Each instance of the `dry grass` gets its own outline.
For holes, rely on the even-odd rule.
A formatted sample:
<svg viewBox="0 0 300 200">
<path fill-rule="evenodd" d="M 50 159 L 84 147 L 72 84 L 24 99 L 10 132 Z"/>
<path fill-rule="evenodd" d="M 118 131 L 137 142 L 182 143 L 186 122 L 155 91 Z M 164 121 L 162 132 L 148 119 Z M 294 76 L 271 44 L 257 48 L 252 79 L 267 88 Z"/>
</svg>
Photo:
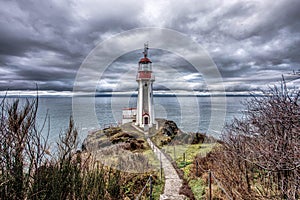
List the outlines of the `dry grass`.
<svg viewBox="0 0 300 200">
<path fill-rule="evenodd" d="M 77 131 L 71 118 L 68 129 L 60 134 L 60 139 L 57 144 L 57 154 L 53 155 L 49 155 L 47 140 L 36 127 L 36 113 L 38 106 L 38 99 L 31 102 L 26 100 L 21 106 L 18 99 L 11 104 L 5 103 L 5 100 L 1 102 L 0 107 L 0 193 L 0 199 L 51 199 L 106 199 L 110 200 L 117 199 L 132 198 L 140 192 L 151 173 L 152 175 L 156 193 L 160 192 L 162 187 L 160 182 L 157 178 L 157 172 L 149 170 L 147 173 L 139 174 L 126 173 L 119 170 L 113 165 L 106 166 L 94 159 L 89 153 L 85 152 L 81 153 L 78 149 Z M 131 152 L 124 153 L 121 143 L 111 147 L 104 148 L 101 154 L 107 156 L 113 154 L 117 159 L 112 159 L 118 163 L 122 158 L 126 165 L 121 169 L 134 168 L 144 171 L 142 163 L 148 163 L 147 158 L 143 153 Z M 102 161 L 106 159 L 105 157 L 97 158 Z M 124 154 L 124 157 L 117 157 Z M 145 191 L 149 192 L 149 188 Z M 131 188 L 130 192 L 127 188 Z"/>
</svg>

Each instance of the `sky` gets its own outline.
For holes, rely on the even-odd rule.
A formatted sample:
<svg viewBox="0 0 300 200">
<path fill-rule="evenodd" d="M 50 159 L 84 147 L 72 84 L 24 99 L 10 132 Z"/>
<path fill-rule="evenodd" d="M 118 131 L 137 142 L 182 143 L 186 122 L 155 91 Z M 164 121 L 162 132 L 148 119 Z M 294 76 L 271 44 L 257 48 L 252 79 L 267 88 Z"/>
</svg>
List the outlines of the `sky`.
<svg viewBox="0 0 300 200">
<path fill-rule="evenodd" d="M 164 0 L 157 1 L 113 0 L 67 0 L 63 1 L 59 0 L 38 1 L 28 0 L 1 0 L 0 17 L 0 95 L 10 90 L 10 94 L 34 94 L 37 86 L 41 95 L 72 95 L 75 78 L 83 62 L 93 49 L 102 42 L 122 32 L 138 28 L 153 27 L 172 29 L 185 35 L 200 44 L 211 58 L 219 71 L 222 78 L 222 83 L 216 83 L 212 90 L 218 90 L 218 85 L 222 84 L 228 94 L 245 94 L 279 82 L 283 74 L 290 86 L 300 88 L 300 0 L 212 0 L 208 1 L 196 0 L 182 0 L 178 1 Z M 181 92 L 187 91 L 208 92 L 207 81 L 188 61 L 172 52 L 159 49 L 151 49 L 151 41 L 149 41 L 149 56 L 153 63 L 153 70 L 156 76 L 154 87 L 155 91 L 164 91 L 169 90 Z M 97 92 L 101 93 L 112 92 L 131 92 L 137 89 L 135 78 L 138 60 L 142 57 L 143 42 L 140 49 L 129 52 L 116 59 L 106 70 L 97 82 L 90 82 L 88 73 L 85 85 L 96 84 Z M 113 52 L 115 47 L 107 47 L 107 53 Z M 120 85 L 121 78 L 124 82 Z M 90 75 L 95 74 L 92 70 Z"/>
</svg>

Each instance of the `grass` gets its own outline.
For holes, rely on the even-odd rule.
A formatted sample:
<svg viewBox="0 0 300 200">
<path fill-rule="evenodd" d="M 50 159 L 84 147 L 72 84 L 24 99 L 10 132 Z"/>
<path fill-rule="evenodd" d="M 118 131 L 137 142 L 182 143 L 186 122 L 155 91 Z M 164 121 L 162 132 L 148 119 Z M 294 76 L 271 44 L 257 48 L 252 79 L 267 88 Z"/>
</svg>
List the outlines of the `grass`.
<svg viewBox="0 0 300 200">
<path fill-rule="evenodd" d="M 153 198 L 154 200 L 159 199 L 160 199 L 160 195 L 163 194 L 164 186 L 165 182 L 164 178 L 163 179 L 158 181 L 159 182 L 154 185 L 153 186 Z M 160 179 L 160 174 L 158 175 L 159 177 Z M 163 172 L 163 177 L 164 177 L 164 173 Z"/>
<path fill-rule="evenodd" d="M 163 193 L 164 185 L 164 180 L 160 180 L 159 161 L 155 156 L 155 155 L 146 141 L 144 143 L 145 148 L 132 151 L 131 152 L 127 150 L 122 150 L 121 148 L 117 148 L 117 144 L 103 149 L 102 151 L 108 150 L 106 161 L 107 162 L 110 160 L 116 162 L 117 158 L 122 157 L 122 153 L 133 155 L 139 154 L 143 156 L 147 161 L 149 165 L 145 163 L 136 162 L 145 165 L 145 173 L 152 174 L 153 176 L 153 189 L 152 191 L 153 199 L 159 199 L 161 193 Z M 144 135 L 136 130 L 128 124 L 124 124 L 118 131 L 120 131 L 108 137 L 102 131 L 95 134 L 93 139 L 97 138 L 97 141 L 103 142 L 108 141 L 112 138 L 116 138 L 122 135 L 123 131 L 129 134 L 136 139 L 145 140 Z M 133 193 L 139 193 L 140 191 L 135 188 L 144 186 L 135 184 L 141 184 L 133 180 L 126 182 L 124 187 L 123 187 L 125 195 L 127 195 L 131 198 Z M 141 198 L 145 198 L 149 196 L 150 184 L 148 183 L 144 192 Z M 131 164 L 125 161 L 129 160 L 124 157 L 125 164 L 124 168 L 128 167 L 132 168 Z M 143 166 L 135 166 L 136 170 L 139 168 L 143 168 Z M 104 152 L 102 152 L 100 157 L 103 157 Z M 115 150 L 115 153 L 110 152 Z M 122 145 L 122 142 L 118 143 Z M 141 170 L 138 172 L 144 172 Z M 109 131 L 111 130 L 106 130 Z M 147 178 L 149 177 L 144 177 Z"/>
<path fill-rule="evenodd" d="M 159 160 L 157 159 L 154 153 L 151 149 L 147 149 L 149 150 L 144 150 L 142 153 L 148 160 L 151 165 L 154 166 L 155 169 L 159 170 L 160 166 Z"/>
<path fill-rule="evenodd" d="M 205 191 L 206 185 L 205 185 L 203 180 L 200 178 L 196 179 L 194 179 L 189 181 L 189 185 L 191 188 L 193 192 L 196 199 L 196 200 L 200 200 L 205 198 Z"/>
<path fill-rule="evenodd" d="M 206 154 L 212 150 L 212 148 L 217 144 L 213 143 L 204 143 L 202 144 L 178 145 L 172 146 L 166 146 L 162 147 L 163 150 L 172 157 L 173 160 L 176 160 L 178 167 L 182 169 L 184 173 L 184 177 L 188 182 L 188 183 L 192 190 L 197 200 L 204 199 L 205 197 L 205 191 L 206 185 L 204 184 L 204 180 L 200 178 L 193 179 L 190 175 L 192 167 L 192 164 L 196 156 L 200 154 L 201 155 L 205 156 Z M 174 151 L 175 149 L 175 153 L 174 155 Z"/>
<path fill-rule="evenodd" d="M 155 199 L 155 200 L 160 198 L 160 196 L 163 192 L 165 182 L 164 178 L 161 181 L 160 178 L 160 165 L 159 161 L 156 157 L 154 153 L 150 148 L 149 150 L 145 150 L 143 153 L 144 156 L 148 158 L 149 162 L 152 166 L 154 166 L 157 171 L 156 174 L 159 180 L 156 181 L 154 185 L 153 183 L 153 199 Z M 162 170 L 162 177 L 164 177 L 164 172 Z"/>
<path fill-rule="evenodd" d="M 134 179 L 130 179 L 130 181 L 127 181 L 123 187 L 125 191 L 126 196 L 130 199 L 136 198 L 138 194 L 142 191 L 142 189 L 145 185 L 144 186 L 145 182 L 149 178 L 150 174 L 152 174 L 152 199 L 155 200 L 160 199 L 160 195 L 163 193 L 165 181 L 164 179 L 160 180 L 160 172 L 158 171 L 154 171 L 151 173 L 137 175 L 135 176 L 138 176 Z M 147 199 L 149 198 L 150 190 L 150 183 L 149 181 L 146 185 L 145 189 L 142 194 L 141 193 L 140 199 Z M 141 178 L 139 177 L 143 177 L 143 179 L 144 183 L 141 182 Z"/>
<path fill-rule="evenodd" d="M 196 144 L 184 145 L 166 146 L 162 147 L 163 150 L 172 157 L 173 160 L 176 160 L 177 165 L 181 168 L 184 168 L 192 163 L 196 155 L 201 154 L 201 155 L 205 155 L 212 150 L 212 149 L 215 144 L 216 143 L 211 143 L 213 144 Z M 176 158 L 176 159 L 173 158 L 177 157 Z M 174 152 L 175 150 L 175 154 Z M 184 158 L 185 156 L 185 160 Z"/>
</svg>

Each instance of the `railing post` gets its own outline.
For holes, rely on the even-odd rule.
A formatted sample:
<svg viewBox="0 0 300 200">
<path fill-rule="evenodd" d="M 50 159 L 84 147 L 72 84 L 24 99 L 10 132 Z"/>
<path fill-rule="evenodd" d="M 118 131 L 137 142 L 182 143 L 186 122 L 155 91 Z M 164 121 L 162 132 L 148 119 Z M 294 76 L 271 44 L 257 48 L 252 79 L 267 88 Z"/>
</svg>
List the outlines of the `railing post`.
<svg viewBox="0 0 300 200">
<path fill-rule="evenodd" d="M 209 189 L 209 200 L 212 200 L 212 186 L 211 188 L 212 182 L 211 184 L 212 181 L 210 168 L 208 171 L 209 175 L 208 179 Z"/>
<path fill-rule="evenodd" d="M 162 182 L 162 164 L 161 151 L 160 153 L 160 178 Z"/>
<path fill-rule="evenodd" d="M 198 160 L 196 158 L 196 176 L 198 177 L 199 176 L 198 167 Z"/>
<path fill-rule="evenodd" d="M 176 163 L 176 158 L 175 145 L 173 146 L 174 154 L 174 160 Z"/>
<path fill-rule="evenodd" d="M 152 175 L 150 175 L 150 198 L 148 199 L 152 200 L 152 192 L 153 188 L 152 183 Z"/>
</svg>

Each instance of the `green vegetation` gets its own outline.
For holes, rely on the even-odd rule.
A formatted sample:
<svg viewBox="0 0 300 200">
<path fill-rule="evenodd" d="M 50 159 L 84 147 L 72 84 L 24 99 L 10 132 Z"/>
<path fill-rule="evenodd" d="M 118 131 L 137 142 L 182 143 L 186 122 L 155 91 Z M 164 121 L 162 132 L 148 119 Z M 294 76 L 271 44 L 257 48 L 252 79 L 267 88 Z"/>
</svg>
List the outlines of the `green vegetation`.
<svg viewBox="0 0 300 200">
<path fill-rule="evenodd" d="M 191 188 L 193 192 L 196 199 L 199 200 L 205 199 L 205 193 L 206 185 L 203 180 L 204 179 L 198 178 L 196 179 L 192 179 L 189 181 L 189 185 Z"/>
<path fill-rule="evenodd" d="M 165 152 L 175 161 L 174 156 L 176 156 L 176 162 L 177 166 L 183 170 L 185 178 L 188 178 L 191 168 L 191 164 L 193 164 L 193 162 L 196 156 L 199 155 L 205 156 L 206 154 L 212 150 L 212 148 L 217 144 L 215 143 L 208 144 L 204 143 L 205 144 L 197 144 L 183 145 L 167 146 L 163 146 L 162 149 Z"/>
<path fill-rule="evenodd" d="M 152 195 L 154 200 L 159 199 L 161 194 L 163 193 L 165 181 L 164 179 L 160 180 L 153 186 L 153 195 Z M 163 176 L 164 178 L 164 174 L 163 172 Z"/>
<path fill-rule="evenodd" d="M 213 148 L 217 143 L 216 139 L 209 137 L 204 134 L 198 133 L 185 133 L 180 131 L 177 126 L 173 121 L 161 120 L 160 123 L 162 125 L 156 135 L 152 135 L 151 140 L 165 152 L 168 158 L 174 160 L 179 175 L 183 180 L 183 185 L 180 190 L 181 194 L 183 194 L 193 199 L 201 199 L 205 194 L 206 185 L 204 185 L 205 180 L 200 178 L 193 175 L 195 157 L 200 155 L 204 156 L 213 149 Z"/>
<path fill-rule="evenodd" d="M 142 152 L 142 153 L 147 159 L 149 163 L 151 163 L 152 166 L 157 170 L 159 170 L 160 166 L 160 162 L 159 161 L 156 157 L 154 153 L 151 149 L 149 149 Z"/>
<path fill-rule="evenodd" d="M 178 165 L 184 162 L 184 155 L 185 157 L 186 165 L 190 165 L 186 163 L 192 163 L 196 155 L 205 155 L 212 150 L 213 146 L 217 145 L 215 144 L 217 143 L 205 143 L 201 144 L 193 144 L 185 145 L 163 146 L 162 149 L 163 150 L 168 154 L 170 155 L 173 160 L 174 160 L 174 156 L 176 156 L 176 162 Z"/>
<path fill-rule="evenodd" d="M 119 127 L 111 127 L 89 134 L 83 143 L 84 150 L 87 152 L 91 152 L 95 157 L 96 160 L 100 161 L 100 162 L 104 160 L 107 165 L 113 165 L 117 166 L 120 170 L 128 172 L 140 173 L 144 173 L 157 170 L 157 161 L 153 153 L 145 139 L 144 134 L 138 131 L 128 123 L 123 125 Z"/>
<path fill-rule="evenodd" d="M 4 100 L 0 104 L 0 167 L 0 199 L 87 199 L 133 199 L 143 188 L 151 173 L 153 178 L 153 189 L 154 195 L 158 196 L 162 190 L 162 184 L 158 177 L 158 172 L 154 171 L 150 171 L 142 174 L 136 174 L 128 173 L 117 170 L 117 168 L 105 166 L 88 152 L 79 150 L 78 146 L 77 131 L 71 118 L 68 129 L 60 134 L 60 138 L 56 146 L 57 151 L 55 154 L 51 154 L 47 140 L 42 134 L 42 130 L 38 129 L 36 123 L 36 116 L 38 105 L 38 99 L 31 101 L 27 100 L 23 105 L 16 99 L 11 105 Z M 149 193 L 149 188 L 148 186 L 142 196 L 145 198 Z M 131 154 L 132 158 L 142 159 L 139 155 Z M 131 138 L 123 135 L 121 137 Z M 105 139 L 99 137 L 100 141 Z"/>
<path fill-rule="evenodd" d="M 176 163 L 179 168 L 183 171 L 184 178 L 186 179 L 196 199 L 203 199 L 205 196 L 205 190 L 207 186 L 207 184 L 205 184 L 205 180 L 202 178 L 197 177 L 193 175 L 194 165 L 194 161 L 196 156 L 206 156 L 206 154 L 210 152 L 216 144 L 217 143 L 204 143 L 202 144 L 178 145 L 170 146 L 163 146 L 162 149 L 163 150 L 174 160 L 174 159 L 176 155 Z M 175 153 L 174 155 L 174 151 L 175 149 Z"/>
</svg>

